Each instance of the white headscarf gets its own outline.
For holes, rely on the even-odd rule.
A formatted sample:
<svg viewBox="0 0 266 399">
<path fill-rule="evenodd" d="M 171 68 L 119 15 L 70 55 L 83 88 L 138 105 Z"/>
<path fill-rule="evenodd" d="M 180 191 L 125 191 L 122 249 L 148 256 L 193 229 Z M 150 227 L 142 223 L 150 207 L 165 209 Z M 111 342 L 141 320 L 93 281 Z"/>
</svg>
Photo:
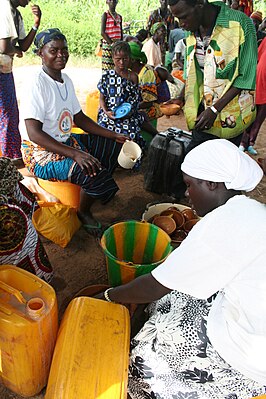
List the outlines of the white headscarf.
<svg viewBox="0 0 266 399">
<path fill-rule="evenodd" d="M 249 156 L 243 152 L 235 145 L 229 141 L 224 139 L 212 139 L 201 144 L 190 151 L 186 156 L 181 166 L 181 170 L 188 175 L 195 178 L 215 182 L 224 182 L 227 189 L 230 189 L 244 191 L 252 191 L 262 179 L 263 175 L 263 171 L 256 162 Z"/>
</svg>

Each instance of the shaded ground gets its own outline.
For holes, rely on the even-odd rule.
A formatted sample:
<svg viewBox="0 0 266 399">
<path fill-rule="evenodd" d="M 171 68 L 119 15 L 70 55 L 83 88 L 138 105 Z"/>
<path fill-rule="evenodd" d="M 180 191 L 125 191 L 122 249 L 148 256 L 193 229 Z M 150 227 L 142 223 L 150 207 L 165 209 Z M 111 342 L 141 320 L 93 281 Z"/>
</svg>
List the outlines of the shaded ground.
<svg viewBox="0 0 266 399">
<path fill-rule="evenodd" d="M 81 228 L 76 234 L 70 243 L 67 248 L 63 249 L 51 242 L 45 239 L 43 241 L 51 262 L 54 268 L 56 276 L 63 278 L 66 285 L 64 289 L 57 290 L 57 295 L 60 315 L 61 317 L 68 303 L 79 290 L 87 285 L 102 283 L 106 283 L 107 279 L 106 268 L 104 256 L 98 241 L 91 237 Z M 94 209 L 95 216 L 105 224 L 108 225 L 123 220 L 133 219 L 140 220 L 147 204 L 154 201 L 161 201 L 168 200 L 169 198 L 145 191 L 143 187 L 143 169 L 138 173 L 119 169 L 115 172 L 114 177 L 121 189 L 115 197 L 107 206 L 103 207 L 99 204 L 95 204 Z M 74 81 L 77 88 L 77 92 L 82 105 L 84 106 L 86 95 L 88 91 L 85 78 L 83 80 L 81 70 L 77 70 L 68 73 Z M 171 126 L 175 126 L 181 128 L 186 129 L 186 125 L 182 114 L 170 118 L 162 117 L 159 121 L 158 129 L 162 131 Z M 256 147 L 259 152 L 259 156 L 266 156 L 266 124 L 265 121 L 260 133 Z M 266 203 L 266 180 L 265 176 L 262 182 L 250 195 L 262 202 Z M 21 397 L 12 393 L 8 390 L 0 385 L 0 399 L 21 399 Z M 85 69 L 86 75 L 90 74 L 98 79 L 98 72 L 94 70 L 93 75 Z M 43 392 L 33 397 L 37 399 L 45 398 Z M 91 88 L 95 87 L 95 80 L 89 79 Z M 22 81 L 18 81 L 18 97 Z M 23 70 L 23 75 L 16 74 L 17 77 L 24 76 L 26 70 Z M 248 223 L 248 215 L 244 215 L 247 219 Z"/>
</svg>

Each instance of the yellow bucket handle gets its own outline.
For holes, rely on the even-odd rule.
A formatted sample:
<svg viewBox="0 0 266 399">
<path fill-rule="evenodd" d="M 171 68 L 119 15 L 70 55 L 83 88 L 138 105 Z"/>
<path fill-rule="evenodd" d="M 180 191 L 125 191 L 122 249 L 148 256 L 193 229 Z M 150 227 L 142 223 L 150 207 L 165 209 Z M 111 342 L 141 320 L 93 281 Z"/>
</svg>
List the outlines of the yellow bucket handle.
<svg viewBox="0 0 266 399">
<path fill-rule="evenodd" d="M 9 293 L 10 294 L 15 296 L 20 303 L 25 304 L 27 303 L 26 299 L 23 296 L 20 291 L 10 286 L 2 281 L 0 281 L 0 289 L 1 289 Z"/>
</svg>

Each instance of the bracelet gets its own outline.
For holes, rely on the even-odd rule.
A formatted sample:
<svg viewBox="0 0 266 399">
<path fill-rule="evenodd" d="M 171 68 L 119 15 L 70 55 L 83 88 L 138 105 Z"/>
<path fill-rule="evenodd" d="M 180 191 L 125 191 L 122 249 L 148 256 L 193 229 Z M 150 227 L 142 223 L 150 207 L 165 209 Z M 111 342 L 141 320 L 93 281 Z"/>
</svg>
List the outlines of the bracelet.
<svg viewBox="0 0 266 399">
<path fill-rule="evenodd" d="M 110 288 L 109 288 L 106 290 L 105 290 L 103 294 L 106 301 L 111 302 L 113 302 L 110 298 L 108 293 L 110 293 L 108 292 L 114 288 L 112 287 Z"/>
<path fill-rule="evenodd" d="M 210 107 L 210 108 L 212 112 L 216 114 L 217 116 L 219 113 L 219 111 L 213 106 Z"/>
<path fill-rule="evenodd" d="M 38 27 L 34 26 L 32 26 L 32 30 L 34 30 L 36 32 L 38 29 Z"/>
</svg>

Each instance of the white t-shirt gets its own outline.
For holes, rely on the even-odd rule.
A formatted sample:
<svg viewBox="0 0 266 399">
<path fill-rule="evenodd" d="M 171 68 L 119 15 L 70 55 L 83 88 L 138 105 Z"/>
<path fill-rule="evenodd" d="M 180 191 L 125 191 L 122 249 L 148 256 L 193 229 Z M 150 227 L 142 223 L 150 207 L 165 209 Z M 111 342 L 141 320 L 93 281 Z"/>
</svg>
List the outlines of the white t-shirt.
<svg viewBox="0 0 266 399">
<path fill-rule="evenodd" d="M 147 64 L 155 67 L 159 65 L 162 65 L 162 57 L 160 48 L 159 44 L 157 44 L 154 42 L 152 38 L 151 38 L 143 44 L 142 50 L 145 54 L 147 58 Z"/>
<path fill-rule="evenodd" d="M 0 39 L 9 38 L 13 39 L 17 38 L 17 33 L 12 15 L 11 9 L 10 2 L 9 0 L 0 0 L 0 10 L 1 8 L 0 17 Z"/>
<path fill-rule="evenodd" d="M 9 0 L 0 0 L 0 39 L 4 39 L 11 38 L 12 41 L 17 38 L 22 39 L 26 38 L 25 31 L 23 22 L 21 17 L 19 17 L 19 36 L 18 36 L 15 25 L 14 20 L 12 13 L 10 2 Z M 4 54 L 0 54 L 0 73 L 10 73 L 12 70 L 13 57 Z"/>
<path fill-rule="evenodd" d="M 176 43 L 174 51 L 175 55 L 176 53 L 180 53 L 181 55 L 180 59 L 183 60 L 184 58 L 185 51 L 186 47 L 186 44 L 185 44 L 183 39 L 181 39 Z"/>
<path fill-rule="evenodd" d="M 220 291 L 212 306 L 207 321 L 207 331 L 209 339 L 222 358 L 233 367 L 252 379 L 266 385 L 266 238 L 266 206 L 242 195 L 231 198 L 225 205 L 221 206 L 208 214 L 197 223 L 184 242 L 157 268 L 152 273 L 153 277 L 164 286 L 190 295 L 200 299 L 206 299 L 218 291 Z"/>
<path fill-rule="evenodd" d="M 69 138 L 72 128 L 74 115 L 81 111 L 81 107 L 75 93 L 74 87 L 72 81 L 66 74 L 62 74 L 63 83 L 58 82 L 53 79 L 41 69 L 30 82 L 32 83 L 27 82 L 23 91 L 23 94 L 20 105 L 20 131 L 22 140 L 29 140 L 24 120 L 27 119 L 35 119 L 43 123 L 42 130 L 59 142 L 64 142 Z"/>
</svg>

